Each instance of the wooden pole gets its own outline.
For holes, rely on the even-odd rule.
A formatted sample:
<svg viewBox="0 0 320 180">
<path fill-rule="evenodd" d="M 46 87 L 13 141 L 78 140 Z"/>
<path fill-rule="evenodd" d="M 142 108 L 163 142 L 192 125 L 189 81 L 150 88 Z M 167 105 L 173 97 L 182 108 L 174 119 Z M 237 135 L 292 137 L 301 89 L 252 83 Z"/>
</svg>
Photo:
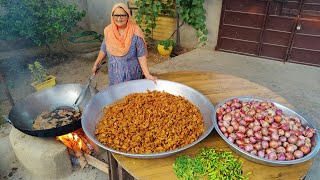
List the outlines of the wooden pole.
<svg viewBox="0 0 320 180">
<path fill-rule="evenodd" d="M 0 83 L 3 83 L 4 87 L 5 93 L 8 99 L 11 106 L 14 106 L 14 102 L 10 92 L 8 88 L 4 78 L 1 72 L 0 73 Z"/>
</svg>

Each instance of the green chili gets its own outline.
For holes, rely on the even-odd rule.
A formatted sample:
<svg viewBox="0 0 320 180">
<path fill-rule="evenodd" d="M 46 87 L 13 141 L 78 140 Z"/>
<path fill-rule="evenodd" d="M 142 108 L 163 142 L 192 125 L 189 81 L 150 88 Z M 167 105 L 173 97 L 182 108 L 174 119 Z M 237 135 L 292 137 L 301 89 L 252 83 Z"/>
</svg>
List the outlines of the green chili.
<svg viewBox="0 0 320 180">
<path fill-rule="evenodd" d="M 232 152 L 224 151 L 218 148 L 211 149 L 201 148 L 199 154 L 194 158 L 187 156 L 181 156 L 177 158 L 173 165 L 174 167 L 174 171 L 176 175 L 179 179 L 188 180 L 193 180 L 199 179 L 206 176 L 210 180 L 214 180 L 218 179 L 225 180 L 245 180 L 249 179 L 248 177 L 252 172 L 248 172 L 244 177 L 243 174 L 242 167 L 243 161 L 236 158 L 232 155 Z"/>
</svg>

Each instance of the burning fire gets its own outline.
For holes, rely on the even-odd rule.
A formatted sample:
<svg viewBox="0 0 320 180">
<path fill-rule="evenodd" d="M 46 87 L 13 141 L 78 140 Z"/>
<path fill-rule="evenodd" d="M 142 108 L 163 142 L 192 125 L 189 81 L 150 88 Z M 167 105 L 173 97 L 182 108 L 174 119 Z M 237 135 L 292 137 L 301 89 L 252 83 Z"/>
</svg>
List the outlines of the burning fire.
<svg viewBox="0 0 320 180">
<path fill-rule="evenodd" d="M 74 150 L 75 151 L 82 151 L 86 153 L 87 154 L 91 154 L 93 148 L 87 140 L 84 133 L 82 129 L 80 129 L 80 130 L 56 137 L 57 140 L 59 140 L 66 146 L 70 149 Z"/>
</svg>

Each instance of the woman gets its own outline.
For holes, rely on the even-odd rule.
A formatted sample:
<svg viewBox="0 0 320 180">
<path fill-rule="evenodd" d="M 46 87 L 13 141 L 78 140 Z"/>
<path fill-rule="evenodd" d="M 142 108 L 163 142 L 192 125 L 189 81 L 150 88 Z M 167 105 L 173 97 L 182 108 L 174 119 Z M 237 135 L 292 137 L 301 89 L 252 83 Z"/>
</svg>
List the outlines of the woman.
<svg viewBox="0 0 320 180">
<path fill-rule="evenodd" d="M 102 43 L 100 51 L 92 69 L 92 71 L 95 75 L 98 66 L 105 57 L 108 56 L 108 70 L 109 84 L 110 86 L 118 83 L 127 81 L 131 80 L 142 79 L 144 75 L 148 79 L 154 81 L 156 84 L 156 77 L 151 75 L 148 68 L 146 54 L 147 56 L 147 48 L 143 33 L 139 26 L 129 20 L 130 16 L 130 12 L 126 5 L 122 3 L 119 3 L 114 5 L 112 9 L 111 16 L 111 24 L 107 26 L 104 30 L 104 39 Z"/>
</svg>

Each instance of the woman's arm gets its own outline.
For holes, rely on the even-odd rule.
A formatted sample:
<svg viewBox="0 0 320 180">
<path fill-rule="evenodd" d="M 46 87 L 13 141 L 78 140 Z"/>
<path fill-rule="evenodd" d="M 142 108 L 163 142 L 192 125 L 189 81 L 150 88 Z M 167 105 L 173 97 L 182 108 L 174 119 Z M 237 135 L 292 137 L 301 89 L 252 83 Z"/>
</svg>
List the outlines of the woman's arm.
<svg viewBox="0 0 320 180">
<path fill-rule="evenodd" d="M 157 77 L 151 75 L 149 71 L 147 63 L 147 59 L 146 56 L 140 56 L 142 57 L 138 57 L 139 63 L 142 69 L 143 73 L 146 78 L 155 82 L 156 84 L 156 81 Z"/>
<path fill-rule="evenodd" d="M 92 73 L 95 74 L 96 74 L 96 71 L 98 66 L 106 56 L 106 53 L 104 51 L 100 50 L 97 58 L 92 69 Z"/>
</svg>

